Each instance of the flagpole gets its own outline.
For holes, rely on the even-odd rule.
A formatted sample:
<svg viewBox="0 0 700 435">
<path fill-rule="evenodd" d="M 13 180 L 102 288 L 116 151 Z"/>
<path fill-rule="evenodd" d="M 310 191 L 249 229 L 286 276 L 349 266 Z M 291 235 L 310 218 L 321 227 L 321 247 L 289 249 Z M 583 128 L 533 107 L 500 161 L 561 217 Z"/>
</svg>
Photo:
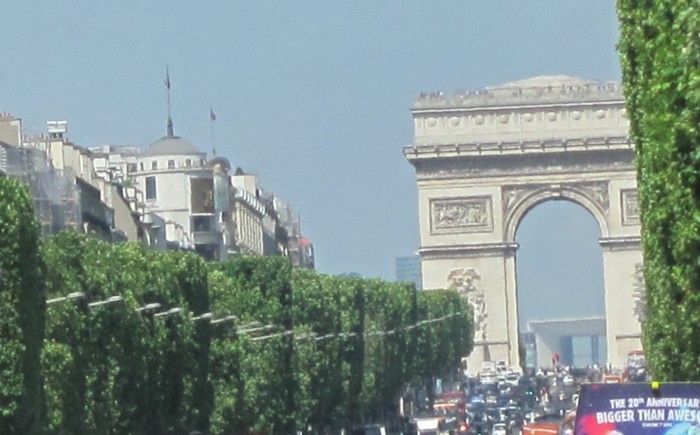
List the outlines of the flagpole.
<svg viewBox="0 0 700 435">
<path fill-rule="evenodd" d="M 167 93 L 167 110 L 168 114 L 167 129 L 167 136 L 170 137 L 174 136 L 172 119 L 171 116 L 171 83 L 169 75 L 169 67 L 166 63 L 166 78 L 164 83 L 166 87 Z"/>
<path fill-rule="evenodd" d="M 171 97 L 170 92 L 171 88 L 171 84 L 169 76 L 169 68 L 167 64 L 166 67 L 166 83 L 165 81 L 167 92 L 167 109 L 168 117 L 170 120 L 171 116 Z"/>
<path fill-rule="evenodd" d="M 214 122 L 216 119 L 216 117 L 214 113 L 212 108 L 210 108 L 210 127 L 211 139 L 212 153 L 212 157 L 216 157 L 216 148 L 215 141 L 214 126 Z"/>
</svg>

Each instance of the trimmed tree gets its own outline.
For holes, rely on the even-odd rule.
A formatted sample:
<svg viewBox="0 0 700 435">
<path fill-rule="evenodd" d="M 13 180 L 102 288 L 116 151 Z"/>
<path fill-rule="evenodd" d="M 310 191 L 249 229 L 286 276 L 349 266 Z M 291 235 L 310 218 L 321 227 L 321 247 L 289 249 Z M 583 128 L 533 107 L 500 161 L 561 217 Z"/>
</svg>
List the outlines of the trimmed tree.
<svg viewBox="0 0 700 435">
<path fill-rule="evenodd" d="M 241 331 L 257 329 L 266 325 L 274 325 L 276 329 L 268 330 L 269 334 L 292 330 L 292 306 L 291 265 L 282 257 L 239 257 L 224 263 L 212 263 L 209 278 L 212 311 L 218 316 L 236 315 L 238 321 L 212 325 L 211 366 L 215 398 L 212 419 L 212 433 L 242 433 L 265 430 L 271 433 L 293 433 L 296 414 L 295 394 L 297 390 L 293 364 L 294 345 L 292 336 L 282 335 L 269 340 L 255 341 L 252 335 Z"/>
<path fill-rule="evenodd" d="M 643 326 L 644 346 L 655 377 L 663 381 L 700 380 L 700 343 L 696 328 L 700 321 L 700 128 L 700 4 L 691 0 L 659 0 L 653 1 L 619 0 L 617 5 L 621 31 L 619 48 L 623 70 L 623 80 L 631 126 L 631 133 L 636 145 L 636 161 L 638 169 L 639 198 L 645 266 L 644 273 L 647 295 L 646 321 Z"/>
<path fill-rule="evenodd" d="M 0 434 L 38 434 L 43 428 L 44 405 L 40 365 L 45 323 L 45 289 L 43 284 L 41 260 L 39 253 L 39 226 L 33 215 L 33 205 L 28 189 L 18 181 L 10 178 L 0 177 L 0 331 L 0 372 L 2 376 L 0 383 Z"/>
</svg>

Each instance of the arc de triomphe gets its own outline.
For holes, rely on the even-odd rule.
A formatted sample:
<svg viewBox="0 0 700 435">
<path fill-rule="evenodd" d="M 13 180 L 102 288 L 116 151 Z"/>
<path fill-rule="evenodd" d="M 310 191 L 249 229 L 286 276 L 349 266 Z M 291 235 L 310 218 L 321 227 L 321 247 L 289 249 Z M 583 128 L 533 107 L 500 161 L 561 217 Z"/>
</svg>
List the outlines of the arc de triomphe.
<svg viewBox="0 0 700 435">
<path fill-rule="evenodd" d="M 635 299 L 635 275 L 642 262 L 635 170 L 633 163 L 633 147 L 628 134 L 629 125 L 620 88 L 617 84 L 560 76 L 533 78 L 472 92 L 420 94 L 412 110 L 414 125 L 414 145 L 404 149 L 404 155 L 414 167 L 417 176 L 423 287 L 427 289 L 455 287 L 468 297 L 475 310 L 475 347 L 469 359 L 470 368 L 478 367 L 483 360 L 504 360 L 513 365 L 519 364 L 516 274 L 516 230 L 526 213 L 540 203 L 554 199 L 570 200 L 583 206 L 598 222 L 601 233 L 600 243 L 603 252 L 608 362 L 621 366 L 629 351 L 641 349 L 639 314 L 640 300 Z"/>
</svg>

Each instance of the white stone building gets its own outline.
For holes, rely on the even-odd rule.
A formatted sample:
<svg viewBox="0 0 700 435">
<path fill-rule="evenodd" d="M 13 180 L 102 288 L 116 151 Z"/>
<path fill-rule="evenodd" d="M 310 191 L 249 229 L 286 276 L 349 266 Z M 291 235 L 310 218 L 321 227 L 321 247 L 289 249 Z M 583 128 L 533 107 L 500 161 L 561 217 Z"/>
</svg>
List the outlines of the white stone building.
<svg viewBox="0 0 700 435">
<path fill-rule="evenodd" d="M 118 181 L 129 193 L 133 209 L 139 211 L 143 217 L 145 236 L 154 239 L 150 244 L 166 239 L 168 248 L 194 250 L 209 260 L 223 260 L 234 255 L 287 255 L 286 238 L 280 228 L 274 195 L 263 191 L 256 175 L 243 172 L 239 167 L 232 175 L 229 161 L 221 156 L 210 159 L 193 144 L 175 135 L 171 133 L 156 141 L 143 151 L 136 147 L 106 146 L 93 149 L 98 160 L 97 171 L 107 178 Z M 159 228 L 165 228 L 163 235 L 154 231 Z"/>
</svg>

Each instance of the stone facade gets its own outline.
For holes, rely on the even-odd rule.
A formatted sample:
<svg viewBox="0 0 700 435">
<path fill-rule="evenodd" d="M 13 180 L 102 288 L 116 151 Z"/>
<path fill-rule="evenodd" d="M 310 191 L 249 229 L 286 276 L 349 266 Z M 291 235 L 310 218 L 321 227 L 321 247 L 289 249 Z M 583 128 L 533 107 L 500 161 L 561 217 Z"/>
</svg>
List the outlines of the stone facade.
<svg viewBox="0 0 700 435">
<path fill-rule="evenodd" d="M 470 358 L 470 367 L 478 367 L 483 360 L 506 360 L 512 365 L 518 365 L 518 321 L 515 258 L 518 247 L 514 235 L 524 215 L 536 205 L 551 199 L 566 199 L 580 204 L 594 216 L 600 227 L 604 266 L 608 362 L 621 365 L 629 351 L 640 349 L 640 325 L 634 314 L 633 274 L 642 260 L 633 149 L 628 132 L 629 126 L 620 87 L 616 84 L 559 76 L 529 79 L 471 92 L 422 94 L 413 106 L 414 144 L 404 149 L 404 154 L 417 173 L 423 288 L 428 289 L 452 287 L 460 290 L 475 308 L 477 323 L 476 347 Z"/>
</svg>

